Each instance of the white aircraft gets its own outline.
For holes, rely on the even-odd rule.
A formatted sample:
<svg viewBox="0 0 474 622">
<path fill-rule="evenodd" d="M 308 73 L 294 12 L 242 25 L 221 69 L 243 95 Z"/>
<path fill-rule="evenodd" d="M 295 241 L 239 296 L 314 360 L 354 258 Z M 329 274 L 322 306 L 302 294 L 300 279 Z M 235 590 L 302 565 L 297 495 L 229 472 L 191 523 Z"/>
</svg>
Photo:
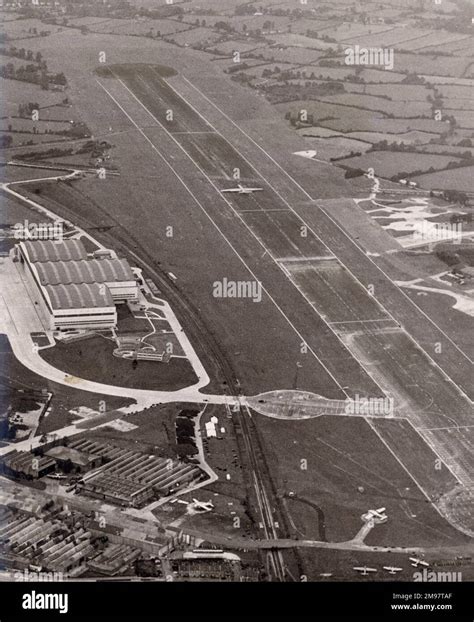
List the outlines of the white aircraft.
<svg viewBox="0 0 474 622">
<path fill-rule="evenodd" d="M 353 570 L 357 570 L 356 571 L 361 573 L 361 575 L 366 576 L 370 573 L 374 573 L 377 572 L 377 569 L 364 566 L 362 567 L 353 567 Z"/>
<path fill-rule="evenodd" d="M 428 563 L 418 558 L 412 557 L 409 558 L 412 566 L 416 568 L 417 567 L 420 565 L 426 567 L 430 566 L 429 565 Z"/>
<path fill-rule="evenodd" d="M 214 506 L 211 501 L 206 502 L 202 502 L 194 498 L 193 499 L 193 505 L 194 509 L 205 512 L 213 511 L 211 510 L 215 507 Z"/>
<path fill-rule="evenodd" d="M 367 513 L 367 516 L 371 518 L 375 518 L 381 521 L 385 522 L 388 518 L 388 517 L 385 512 L 386 512 L 386 508 L 384 507 L 380 507 L 382 508 L 374 509 L 369 509 Z"/>
<path fill-rule="evenodd" d="M 389 572 L 389 574 L 395 575 L 397 572 L 401 572 L 403 569 L 398 567 L 388 566 L 383 566 L 383 569 Z"/>
<path fill-rule="evenodd" d="M 263 191 L 263 188 L 257 187 L 245 187 L 241 184 L 238 184 L 237 188 L 224 189 L 220 192 L 225 193 L 230 193 L 247 194 L 251 194 L 258 191 Z"/>
</svg>

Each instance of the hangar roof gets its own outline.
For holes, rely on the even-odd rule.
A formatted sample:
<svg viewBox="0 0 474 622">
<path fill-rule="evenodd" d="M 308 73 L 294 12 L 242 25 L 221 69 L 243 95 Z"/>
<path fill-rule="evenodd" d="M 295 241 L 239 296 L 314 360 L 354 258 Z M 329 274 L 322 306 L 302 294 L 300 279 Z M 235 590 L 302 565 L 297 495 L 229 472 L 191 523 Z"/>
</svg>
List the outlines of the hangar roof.
<svg viewBox="0 0 474 622">
<path fill-rule="evenodd" d="M 109 290 L 106 286 L 102 286 L 98 284 L 90 284 L 83 283 L 79 284 L 72 284 L 46 285 L 45 289 L 49 296 L 53 310 L 96 308 L 109 307 L 114 307 L 114 303 Z"/>
<path fill-rule="evenodd" d="M 128 281 L 134 281 L 134 277 L 130 267 L 126 259 L 93 259 L 87 260 L 60 262 L 39 262 L 35 264 L 41 284 L 44 286 L 48 285 L 92 283 L 110 283 Z"/>
<path fill-rule="evenodd" d="M 77 239 L 71 239 L 67 240 L 57 241 L 48 240 L 26 241 L 21 242 L 28 254 L 30 262 L 77 261 L 87 259 L 87 253 L 85 248 L 81 241 Z"/>
</svg>

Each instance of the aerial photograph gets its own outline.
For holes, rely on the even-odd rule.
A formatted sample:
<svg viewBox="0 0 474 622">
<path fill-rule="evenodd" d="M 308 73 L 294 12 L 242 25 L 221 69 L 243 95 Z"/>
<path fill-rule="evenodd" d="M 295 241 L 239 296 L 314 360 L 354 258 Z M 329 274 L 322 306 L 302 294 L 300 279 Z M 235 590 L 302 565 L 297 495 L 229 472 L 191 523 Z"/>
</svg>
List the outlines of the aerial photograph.
<svg viewBox="0 0 474 622">
<path fill-rule="evenodd" d="M 474 0 L 0 0 L 0 574 L 1 620 L 79 616 L 91 611 L 106 620 L 135 611 L 135 620 L 162 601 L 191 619 L 238 614 L 255 601 L 253 615 L 298 615 L 298 602 L 329 599 L 333 614 L 400 619 L 427 614 L 430 619 L 473 619 L 474 519 Z"/>
</svg>

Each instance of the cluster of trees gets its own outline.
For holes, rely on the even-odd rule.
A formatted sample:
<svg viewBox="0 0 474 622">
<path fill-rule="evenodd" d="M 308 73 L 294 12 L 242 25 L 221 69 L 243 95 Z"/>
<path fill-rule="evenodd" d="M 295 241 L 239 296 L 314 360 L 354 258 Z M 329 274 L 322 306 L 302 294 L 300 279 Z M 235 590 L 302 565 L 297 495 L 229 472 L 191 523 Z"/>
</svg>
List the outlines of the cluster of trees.
<svg viewBox="0 0 474 622">
<path fill-rule="evenodd" d="M 390 143 L 386 140 L 382 140 L 372 145 L 367 152 L 380 151 L 405 152 L 418 153 L 417 149 L 411 144 L 395 141 Z M 469 151 L 461 152 L 454 154 L 449 151 L 437 151 L 435 152 L 425 151 L 422 153 L 432 153 L 435 155 L 442 155 L 459 157 L 465 160 L 472 160 L 474 155 Z M 449 169 L 459 166 L 463 166 L 463 164 L 453 161 L 448 164 Z M 436 138 L 430 144 L 437 144 Z"/>
<path fill-rule="evenodd" d="M 467 205 L 469 201 L 469 197 L 466 193 L 453 189 L 443 190 L 443 198 L 447 201 L 453 203 L 457 203 L 463 206 Z"/>
<path fill-rule="evenodd" d="M 308 29 L 306 32 L 306 36 L 310 38 L 319 39 L 326 42 L 331 43 L 337 43 L 336 39 L 325 34 L 321 35 L 316 31 Z"/>
<path fill-rule="evenodd" d="M 195 426 L 193 419 L 198 415 L 199 411 L 191 409 L 183 409 L 176 418 L 175 429 L 176 427 L 176 437 L 177 441 L 176 450 L 178 456 L 181 457 L 196 455 L 198 452 L 195 439 Z"/>
<path fill-rule="evenodd" d="M 7 79 L 12 79 L 40 85 L 43 90 L 49 90 L 50 85 L 67 86 L 67 80 L 63 72 L 55 74 L 49 74 L 46 69 L 45 64 L 39 65 L 31 63 L 32 64 L 22 65 L 18 68 L 12 63 L 8 63 L 5 65 L 0 66 L 0 76 Z"/>
<path fill-rule="evenodd" d="M 31 118 L 34 110 L 39 110 L 40 108 L 39 103 L 35 102 L 29 102 L 26 104 L 19 104 L 18 109 L 18 116 L 21 118 Z"/>
<path fill-rule="evenodd" d="M 31 50 L 23 48 L 18 48 L 14 46 L 11 46 L 7 48 L 4 47 L 0 48 L 0 55 L 18 58 L 34 62 L 41 64 L 44 62 L 41 52 L 36 52 L 36 54 Z"/>
<path fill-rule="evenodd" d="M 308 82 L 303 85 L 300 85 L 289 82 L 284 84 L 263 85 L 261 88 L 271 103 L 280 103 L 301 100 L 308 100 L 306 101 L 317 100 L 323 96 L 339 94 L 345 92 L 343 83 L 334 81 L 321 84 Z"/>
<path fill-rule="evenodd" d="M 3 149 L 11 147 L 13 143 L 13 137 L 7 134 L 3 134 L 1 135 L 0 136 L 0 149 Z"/>
<path fill-rule="evenodd" d="M 51 158 L 55 158 L 63 156 L 68 156 L 73 154 L 74 152 L 73 148 L 65 148 L 53 147 L 49 149 L 42 151 L 36 151 L 24 152 L 15 156 L 17 160 L 22 160 L 26 161 L 31 160 L 39 160 Z"/>
</svg>

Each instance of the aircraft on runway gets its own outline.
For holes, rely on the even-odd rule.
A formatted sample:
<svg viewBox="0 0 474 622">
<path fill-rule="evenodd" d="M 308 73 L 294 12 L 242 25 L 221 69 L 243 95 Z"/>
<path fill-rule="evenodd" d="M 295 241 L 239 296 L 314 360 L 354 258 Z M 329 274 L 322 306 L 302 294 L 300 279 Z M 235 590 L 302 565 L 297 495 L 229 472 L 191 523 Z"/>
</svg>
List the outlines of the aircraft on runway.
<svg viewBox="0 0 474 622">
<path fill-rule="evenodd" d="M 364 566 L 362 567 L 353 567 L 353 570 L 355 570 L 361 574 L 361 575 L 366 576 L 370 573 L 374 573 L 377 572 L 377 569 Z"/>
<path fill-rule="evenodd" d="M 428 563 L 418 558 L 412 557 L 409 558 L 412 566 L 416 568 L 417 567 L 420 565 L 423 566 L 428 567 L 429 565 Z"/>
<path fill-rule="evenodd" d="M 383 569 L 389 572 L 389 574 L 395 575 L 397 572 L 400 572 L 404 569 L 402 568 L 390 566 L 383 566 Z"/>
<path fill-rule="evenodd" d="M 225 193 L 230 193 L 247 194 L 251 194 L 258 191 L 263 191 L 263 188 L 257 187 L 245 187 L 241 184 L 238 184 L 237 188 L 224 189 L 220 192 Z"/>
<path fill-rule="evenodd" d="M 376 510 L 370 509 L 368 510 L 367 515 L 370 518 L 375 518 L 382 522 L 385 522 L 388 518 L 388 517 L 385 512 L 386 512 L 386 507 L 381 507 L 383 508 L 374 509 Z"/>
</svg>

